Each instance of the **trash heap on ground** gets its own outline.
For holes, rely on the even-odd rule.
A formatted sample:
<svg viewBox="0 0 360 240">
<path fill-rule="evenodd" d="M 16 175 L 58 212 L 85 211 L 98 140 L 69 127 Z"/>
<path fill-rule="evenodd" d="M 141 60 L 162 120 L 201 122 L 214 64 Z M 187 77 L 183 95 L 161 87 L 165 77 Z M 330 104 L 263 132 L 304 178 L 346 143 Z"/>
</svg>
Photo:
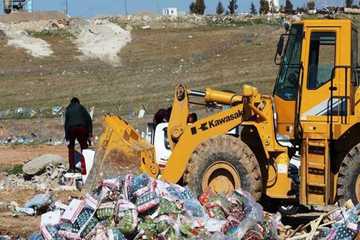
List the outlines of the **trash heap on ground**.
<svg viewBox="0 0 360 240">
<path fill-rule="evenodd" d="M 17 189 L 28 189 L 39 190 L 44 191 L 48 189 L 51 189 L 55 191 L 72 190 L 77 190 L 75 183 L 69 181 L 74 179 L 67 178 L 68 173 L 67 172 L 68 164 L 66 160 L 62 157 L 58 155 L 50 154 L 45 154 L 31 160 L 23 165 L 18 171 L 18 173 L 13 174 L 9 174 L 1 179 L 0 180 L 0 190 Z M 81 174 L 77 177 L 81 179 Z M 80 160 L 76 159 L 77 163 Z"/>
<path fill-rule="evenodd" d="M 281 222 L 277 219 L 268 214 L 264 214 L 262 207 L 247 193 L 237 189 L 230 197 L 209 193 L 204 193 L 197 200 L 188 188 L 173 184 L 169 184 L 149 177 L 143 174 L 137 176 L 129 174 L 125 176 L 102 180 L 96 188 L 81 199 L 72 199 L 68 205 L 58 203 L 53 206 L 51 211 L 42 215 L 40 238 L 48 240 L 53 239 L 242 239 L 277 239 Z"/>
<path fill-rule="evenodd" d="M 297 229 L 293 230 L 287 235 L 288 239 L 294 240 L 297 239 L 313 239 L 336 240 L 343 240 L 360 239 L 360 204 L 354 206 L 351 200 L 350 200 L 341 207 L 337 207 L 327 212 L 322 214 L 316 219 L 306 224 L 299 225 Z"/>
</svg>

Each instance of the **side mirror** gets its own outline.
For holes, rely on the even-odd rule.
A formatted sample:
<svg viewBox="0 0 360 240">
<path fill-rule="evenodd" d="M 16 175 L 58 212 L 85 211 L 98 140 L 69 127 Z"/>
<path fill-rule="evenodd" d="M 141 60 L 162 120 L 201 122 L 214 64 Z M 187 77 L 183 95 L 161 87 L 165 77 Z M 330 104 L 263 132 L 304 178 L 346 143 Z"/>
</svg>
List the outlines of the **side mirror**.
<svg viewBox="0 0 360 240">
<path fill-rule="evenodd" d="M 278 42 L 277 47 L 277 55 L 282 56 L 283 52 L 284 44 L 284 36 L 281 36 Z"/>
</svg>

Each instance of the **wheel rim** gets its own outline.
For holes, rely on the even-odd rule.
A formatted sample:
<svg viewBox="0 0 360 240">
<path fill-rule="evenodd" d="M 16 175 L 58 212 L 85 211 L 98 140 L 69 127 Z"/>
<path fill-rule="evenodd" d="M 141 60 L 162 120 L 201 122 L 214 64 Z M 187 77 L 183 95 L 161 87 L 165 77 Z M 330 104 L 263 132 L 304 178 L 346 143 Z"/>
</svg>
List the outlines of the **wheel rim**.
<svg viewBox="0 0 360 240">
<path fill-rule="evenodd" d="M 355 189 L 356 197 L 359 204 L 360 202 L 360 175 L 358 175 L 355 185 Z"/>
<path fill-rule="evenodd" d="M 220 193 L 229 194 L 241 186 L 240 176 L 234 167 L 230 164 L 226 162 L 217 162 L 209 167 L 206 171 L 203 177 L 202 182 L 202 190 L 205 191 L 209 190 L 209 188 L 216 193 Z"/>
</svg>

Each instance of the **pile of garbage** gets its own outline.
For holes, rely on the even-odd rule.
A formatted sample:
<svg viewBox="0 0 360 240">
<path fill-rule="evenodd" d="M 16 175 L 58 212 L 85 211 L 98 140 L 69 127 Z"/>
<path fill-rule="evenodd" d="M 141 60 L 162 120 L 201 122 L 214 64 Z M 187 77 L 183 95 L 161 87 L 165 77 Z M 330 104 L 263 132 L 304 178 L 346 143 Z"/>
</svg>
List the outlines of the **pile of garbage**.
<svg viewBox="0 0 360 240">
<path fill-rule="evenodd" d="M 337 207 L 328 212 L 322 214 L 316 219 L 306 224 L 300 226 L 296 229 L 292 231 L 288 234 L 288 238 L 293 240 L 298 239 L 320 239 L 333 240 L 344 239 L 348 240 L 355 239 L 360 239 L 360 204 L 354 206 L 351 200 L 350 200 L 341 207 Z"/>
<path fill-rule="evenodd" d="M 14 174 L 10 174 L 4 177 L 0 182 L 0 190 L 19 189 L 30 189 L 44 191 L 48 189 L 52 189 L 55 191 L 60 190 L 76 190 L 75 186 L 69 186 L 72 189 L 67 189 L 68 187 L 65 177 L 68 168 L 66 160 L 62 157 L 58 155 L 50 154 L 45 154 L 40 156 L 33 159 L 22 166 L 21 172 Z"/>
<path fill-rule="evenodd" d="M 167 183 L 151 178 L 144 174 L 140 175 L 129 175 L 102 180 L 96 188 L 81 199 L 72 199 L 68 205 L 57 202 L 50 211 L 42 215 L 40 231 L 36 239 L 171 239 L 278 239 L 278 229 L 281 225 L 280 219 L 264 213 L 262 208 L 248 193 L 238 189 L 229 197 L 208 192 L 204 193 L 197 199 L 187 187 Z"/>
<path fill-rule="evenodd" d="M 22 190 L 28 189 L 39 190 L 43 191 L 50 188 L 56 190 L 61 186 L 62 180 L 68 168 L 63 164 L 54 165 L 50 164 L 46 166 L 43 172 L 36 175 L 30 177 L 26 176 L 22 173 L 16 174 L 12 174 L 7 176 L 2 180 L 0 182 L 0 190 L 15 189 L 24 189 Z M 58 190 L 64 190 L 63 188 Z"/>
</svg>

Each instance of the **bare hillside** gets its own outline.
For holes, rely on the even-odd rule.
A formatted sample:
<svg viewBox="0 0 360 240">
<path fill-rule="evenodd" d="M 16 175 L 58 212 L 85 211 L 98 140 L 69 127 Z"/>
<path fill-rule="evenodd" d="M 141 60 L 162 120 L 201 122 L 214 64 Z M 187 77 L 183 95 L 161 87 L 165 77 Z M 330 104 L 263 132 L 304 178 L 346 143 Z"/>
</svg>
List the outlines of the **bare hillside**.
<svg viewBox="0 0 360 240">
<path fill-rule="evenodd" d="M 139 30 L 132 31 L 132 41 L 120 52 L 121 64 L 118 68 L 97 60 L 78 60 L 79 51 L 66 34 L 39 34 L 40 38 L 49 43 L 54 52 L 52 56 L 39 59 L 31 57 L 23 50 L 7 46 L 5 37 L 0 40 L 0 79 L 2 83 L 0 109 L 5 109 L 10 107 L 27 106 L 43 107 L 67 103 L 69 97 L 75 95 L 80 97 L 84 103 L 97 106 L 105 110 L 112 110 L 114 106 L 125 114 L 142 104 L 151 111 L 168 104 L 174 87 L 178 82 L 185 82 L 192 87 L 197 88 L 211 87 L 238 91 L 243 83 L 248 82 L 260 88 L 261 92 L 270 93 L 277 70 L 272 61 L 275 45 L 280 31 L 278 27 L 261 25 L 236 27 L 205 27 L 189 29 Z"/>
</svg>

